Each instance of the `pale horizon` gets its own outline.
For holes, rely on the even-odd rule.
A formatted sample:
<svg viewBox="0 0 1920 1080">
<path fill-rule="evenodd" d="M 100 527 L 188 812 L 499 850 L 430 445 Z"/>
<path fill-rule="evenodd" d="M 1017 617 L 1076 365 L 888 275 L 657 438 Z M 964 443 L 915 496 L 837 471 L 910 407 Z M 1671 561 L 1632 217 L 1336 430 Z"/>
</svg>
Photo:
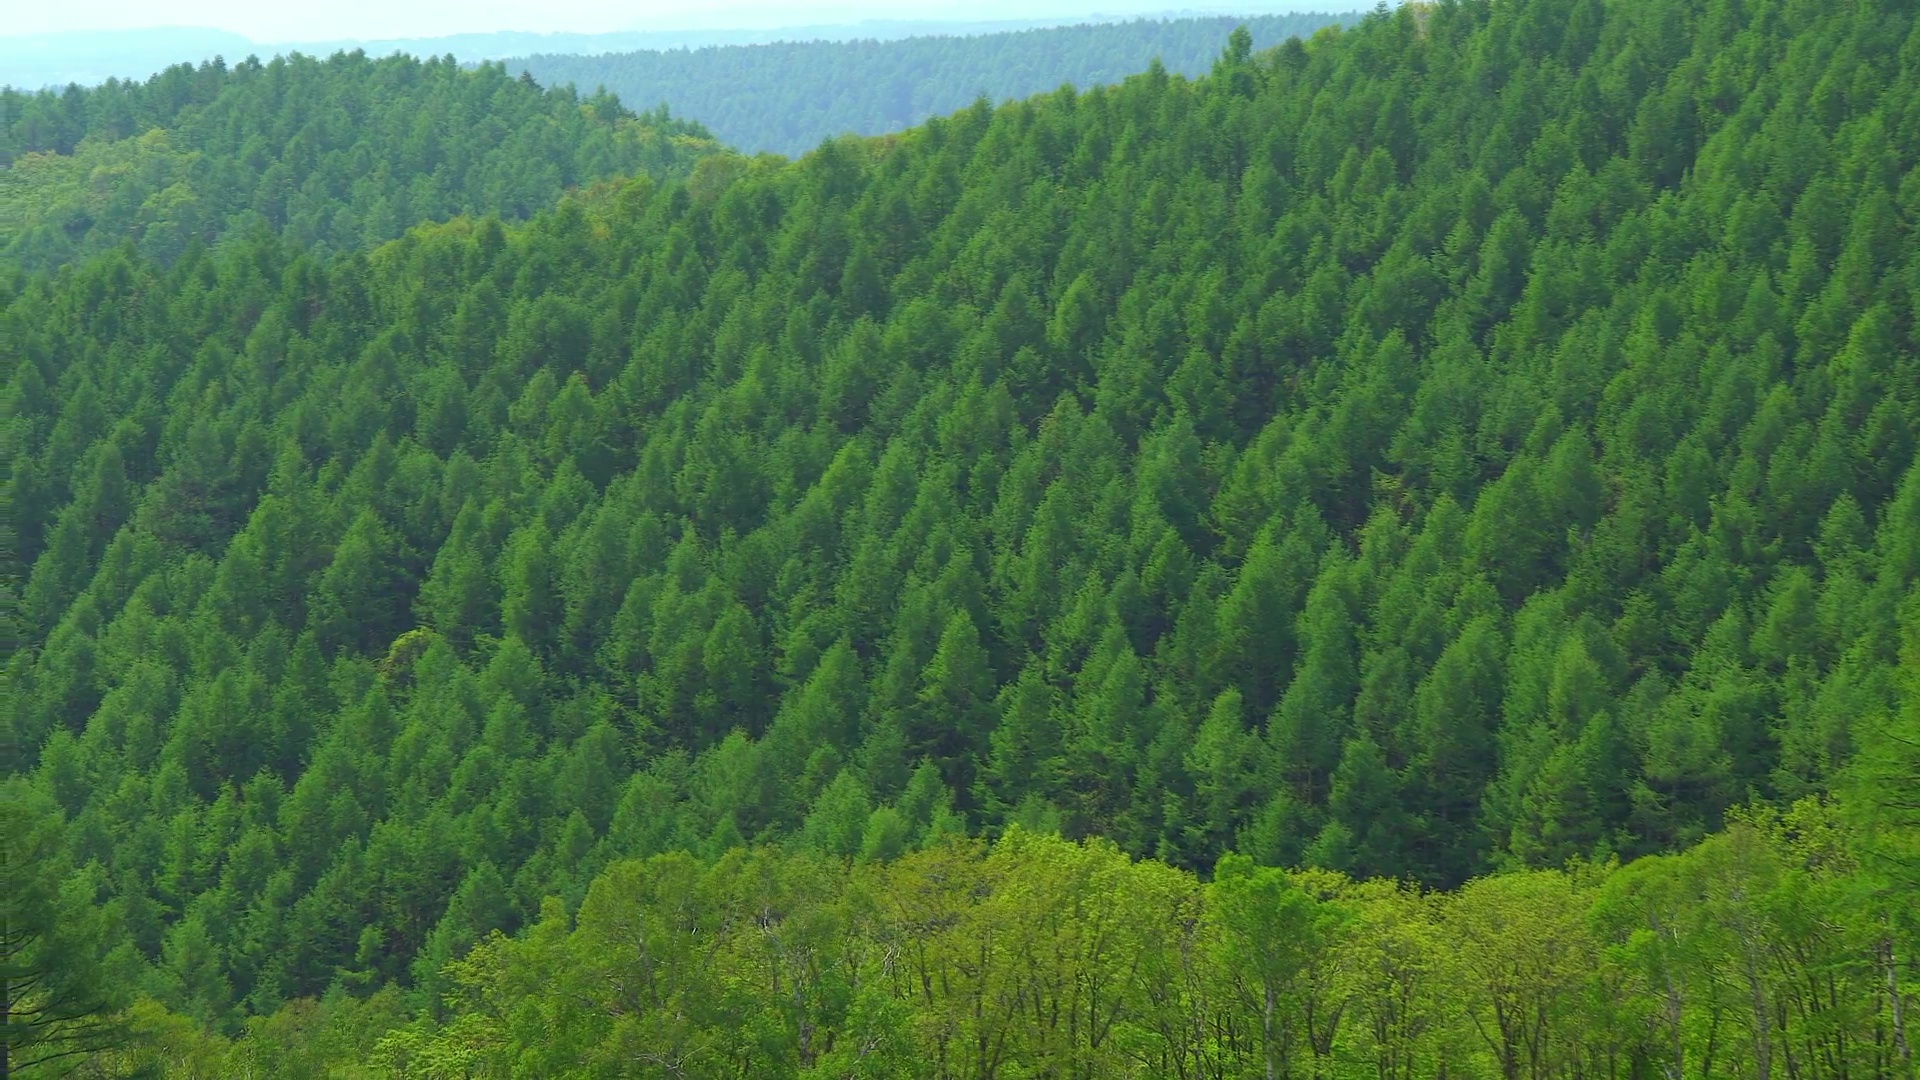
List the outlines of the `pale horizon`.
<svg viewBox="0 0 1920 1080">
<path fill-rule="evenodd" d="M 961 22 L 1126 17 L 1182 11 L 1197 14 L 1260 14 L 1338 8 L 1344 5 L 1285 0 L 1245 0 L 1241 3 L 1183 3 L 1179 0 L 1084 0 L 1038 5 L 1018 0 L 939 0 L 910 7 L 860 0 L 833 3 L 763 2 L 719 6 L 693 0 L 660 0 L 640 6 L 609 0 L 410 0 L 404 3 L 346 0 L 318 7 L 268 6 L 244 0 L 184 0 L 168 7 L 166 21 L 155 23 L 153 6 L 140 0 L 77 0 L 63 5 L 37 5 L 12 15 L 0 39 L 74 33 L 191 30 L 231 33 L 263 45 L 393 40 L 487 33 L 588 34 L 658 31 L 771 29 L 882 20 L 906 22 Z"/>
</svg>

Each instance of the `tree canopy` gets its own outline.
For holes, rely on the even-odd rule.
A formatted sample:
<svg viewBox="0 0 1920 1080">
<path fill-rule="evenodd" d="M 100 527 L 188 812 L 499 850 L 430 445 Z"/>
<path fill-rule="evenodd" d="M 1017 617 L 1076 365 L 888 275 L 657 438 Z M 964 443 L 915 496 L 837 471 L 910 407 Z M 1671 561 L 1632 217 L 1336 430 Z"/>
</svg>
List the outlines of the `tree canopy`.
<svg viewBox="0 0 1920 1080">
<path fill-rule="evenodd" d="M 471 213 L 523 219 L 575 186 L 617 175 L 682 173 L 699 157 L 718 149 L 704 130 L 658 110 L 637 116 L 606 93 L 585 100 L 569 90 L 543 90 L 493 64 L 465 70 L 452 59 L 370 58 L 356 51 L 322 60 L 296 54 L 263 62 L 179 64 L 143 82 L 112 80 L 98 87 L 30 92 L 0 88 L 0 263 L 45 270 L 131 242 L 145 258 L 170 263 L 190 246 L 253 230 L 275 231 L 314 255 L 355 250 L 396 237 L 413 224 Z"/>
<path fill-rule="evenodd" d="M 0 573 L 16 584 L 4 722 L 16 774 L 102 919 L 85 963 L 144 1000 L 133 1015 L 170 1062 L 356 1062 L 400 1075 L 1719 1076 L 1912 1078 L 1907 1002 L 1915 975 L 1920 537 L 1920 33 L 1909 5 L 1778 0 L 1464 0 L 1402 7 L 1263 52 L 1237 32 L 1197 81 L 1156 66 L 1117 85 L 968 108 L 888 138 L 832 140 L 798 161 L 726 155 L 577 191 L 518 224 L 508 208 L 416 226 L 374 249 L 313 249 L 289 231 L 251 230 L 165 258 L 125 244 L 57 273 L 0 273 L 10 535 Z"/>
</svg>

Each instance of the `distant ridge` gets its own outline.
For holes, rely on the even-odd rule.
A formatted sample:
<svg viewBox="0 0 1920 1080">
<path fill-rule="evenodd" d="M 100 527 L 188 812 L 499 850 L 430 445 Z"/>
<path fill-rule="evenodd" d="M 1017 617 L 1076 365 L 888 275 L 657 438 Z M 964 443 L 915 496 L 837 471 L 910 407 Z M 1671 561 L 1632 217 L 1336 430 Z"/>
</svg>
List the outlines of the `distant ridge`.
<svg viewBox="0 0 1920 1080">
<path fill-rule="evenodd" d="M 362 50 L 373 56 L 403 53 L 425 58 L 451 55 L 466 63 L 536 55 L 579 54 L 583 55 L 811 41 L 894 40 L 918 36 L 970 36 L 1019 30 L 1128 21 L 1143 18 L 1178 18 L 1227 14 L 1259 19 L 1270 5 L 1254 3 L 1233 8 L 1185 9 L 1138 13 L 1097 12 L 1012 19 L 951 20 L 929 19 L 851 19 L 787 25 L 725 27 L 660 24 L 653 28 L 601 33 L 514 31 L 464 33 L 427 37 L 349 38 L 269 42 L 210 27 L 161 27 L 118 30 L 63 31 L 0 36 L 0 85 L 29 90 L 73 84 L 96 85 L 111 79 L 145 79 L 176 63 L 199 63 L 219 57 L 234 63 L 251 54 L 264 59 L 293 52 L 322 57 L 337 51 Z"/>
<path fill-rule="evenodd" d="M 1017 28 L 993 33 L 926 32 L 927 24 L 874 24 L 878 27 L 920 26 L 919 35 L 888 40 L 877 31 L 854 41 L 792 40 L 762 44 L 643 50 L 601 56 L 538 54 L 505 61 L 510 71 L 528 73 L 545 86 L 573 85 L 584 93 L 602 87 L 635 107 L 665 106 L 675 114 L 700 122 L 725 143 L 746 153 L 771 152 L 797 156 L 838 135 L 885 135 L 964 108 L 982 96 L 994 102 L 1025 98 L 1070 84 L 1080 88 L 1117 83 L 1158 60 L 1168 72 L 1196 78 L 1211 69 L 1236 27 L 1246 26 L 1255 48 L 1264 49 L 1331 25 L 1356 23 L 1362 15 L 1315 12 L 1283 15 L 1138 18 L 1117 22 Z"/>
</svg>

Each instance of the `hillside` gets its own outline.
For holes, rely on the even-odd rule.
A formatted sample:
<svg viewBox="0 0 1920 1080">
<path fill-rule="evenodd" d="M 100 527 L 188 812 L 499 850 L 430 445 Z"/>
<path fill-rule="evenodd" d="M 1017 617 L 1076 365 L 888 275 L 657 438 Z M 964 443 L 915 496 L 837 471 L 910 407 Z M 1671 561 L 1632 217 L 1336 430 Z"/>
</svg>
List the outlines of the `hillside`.
<svg viewBox="0 0 1920 1080">
<path fill-rule="evenodd" d="M 358 50 L 376 58 L 398 53 L 419 57 L 452 57 L 467 64 L 540 54 L 559 56 L 805 41 L 893 40 L 931 35 L 964 36 L 1074 24 L 1085 19 L 1058 15 L 1047 17 L 1030 13 L 1020 18 L 929 19 L 881 18 L 790 25 L 702 26 L 702 17 L 690 14 L 677 20 L 649 20 L 654 29 L 595 33 L 515 31 L 448 33 L 429 37 L 283 41 L 258 41 L 229 31 L 188 27 L 160 27 L 131 30 L 80 30 L 0 35 L 0 84 L 28 92 L 49 87 L 57 91 L 74 82 L 88 87 L 113 79 L 142 82 L 174 65 L 302 53 L 313 57 Z"/>
<path fill-rule="evenodd" d="M 322 60 L 296 55 L 264 63 L 177 65 L 149 80 L 33 93 L 0 89 L 0 264 L 45 270 L 132 241 L 144 257 L 170 262 L 195 242 L 211 244 L 232 233 L 264 227 L 319 256 L 389 240 L 422 221 L 491 213 L 522 219 L 578 184 L 638 172 L 681 174 L 698 158 L 717 149 L 702 129 L 656 112 L 638 117 L 605 95 L 584 101 L 568 91 L 544 91 L 493 66 L 465 71 L 449 60 L 372 59 L 353 52 Z"/>
<path fill-rule="evenodd" d="M 1259 54 L 1240 32 L 1199 81 L 1154 68 L 1117 86 L 969 108 L 890 138 L 834 140 L 798 161 L 708 155 L 685 177 L 598 184 L 517 225 L 482 216 L 420 226 L 373 250 L 321 254 L 262 230 L 164 262 L 122 247 L 53 275 L 0 274 L 0 337 L 18 349 L 5 409 L 19 641 L 6 669 L 8 847 L 44 853 L 21 897 L 81 999 L 123 1005 L 144 1043 L 99 1062 L 416 1076 L 1789 1076 L 1912 1080 L 1909 1006 L 1919 953 L 1920 583 L 1920 33 L 1905 3 L 1516 0 L 1407 7 Z"/>
<path fill-rule="evenodd" d="M 1244 24 L 1258 49 L 1360 18 L 1358 13 L 1164 18 L 961 34 L 952 31 L 894 40 L 880 33 L 858 40 L 791 40 L 748 45 L 715 45 L 691 49 L 654 49 L 598 55 L 534 55 L 506 61 L 509 71 L 530 73 L 544 85 L 606 88 L 624 101 L 645 107 L 663 105 L 710 128 L 726 144 L 747 153 L 768 151 L 798 157 L 833 136 L 888 134 L 965 108 L 982 96 L 993 103 L 1049 92 L 1067 84 L 1082 89 L 1114 83 L 1148 68 L 1157 58 L 1170 73 L 1197 76 L 1207 72 L 1229 32 Z"/>
</svg>

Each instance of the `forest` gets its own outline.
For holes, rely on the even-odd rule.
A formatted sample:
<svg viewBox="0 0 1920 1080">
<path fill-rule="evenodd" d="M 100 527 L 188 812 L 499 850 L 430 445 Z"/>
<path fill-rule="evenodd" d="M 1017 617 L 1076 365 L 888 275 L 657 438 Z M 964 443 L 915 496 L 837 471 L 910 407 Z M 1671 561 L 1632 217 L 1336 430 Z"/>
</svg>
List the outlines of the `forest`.
<svg viewBox="0 0 1920 1080">
<path fill-rule="evenodd" d="M 7 1047 L 22 1075 L 524 1077 L 1063 1077 L 1915 1080 L 1913 998 L 1920 970 L 1920 28 L 1900 0 L 1459 0 L 1402 6 L 1261 51 L 1243 28 L 1193 80 L 1155 64 L 1115 85 L 970 106 L 891 136 L 831 139 L 798 160 L 722 152 L 573 188 L 521 222 L 510 205 L 414 224 L 387 242 L 338 248 L 265 227 L 161 255 L 124 240 L 52 272 L 11 260 L 0 270 L 7 530 L 4 834 Z"/>
<path fill-rule="evenodd" d="M 527 72 L 544 85 L 603 89 L 637 106 L 670 105 L 676 114 L 698 121 L 729 146 L 746 153 L 770 152 L 797 157 L 838 136 L 889 134 L 965 108 L 981 97 L 995 104 L 1073 85 L 1080 90 L 1119 82 L 1159 60 L 1171 74 L 1205 75 L 1231 31 L 1244 25 L 1259 50 L 1336 25 L 1357 21 L 1359 14 L 1300 13 L 1236 18 L 1221 16 L 1146 19 L 981 33 L 911 36 L 903 39 L 807 40 L 579 55 L 538 54 L 504 61 L 511 72 Z"/>
<path fill-rule="evenodd" d="M 395 238 L 411 226 L 469 213 L 523 220 L 582 183 L 636 173 L 681 175 L 701 156 L 719 149 L 707 131 L 658 111 L 636 116 L 606 94 L 583 100 L 569 90 L 544 90 L 491 64 L 465 70 L 450 58 L 422 61 L 400 55 L 373 61 L 357 51 L 321 60 L 304 56 L 174 66 L 148 80 L 32 92 L 0 88 L 0 266 L 46 271 L 130 243 L 146 259 L 169 264 L 192 246 L 255 230 L 274 231 L 315 256 L 362 249 Z"/>
</svg>

